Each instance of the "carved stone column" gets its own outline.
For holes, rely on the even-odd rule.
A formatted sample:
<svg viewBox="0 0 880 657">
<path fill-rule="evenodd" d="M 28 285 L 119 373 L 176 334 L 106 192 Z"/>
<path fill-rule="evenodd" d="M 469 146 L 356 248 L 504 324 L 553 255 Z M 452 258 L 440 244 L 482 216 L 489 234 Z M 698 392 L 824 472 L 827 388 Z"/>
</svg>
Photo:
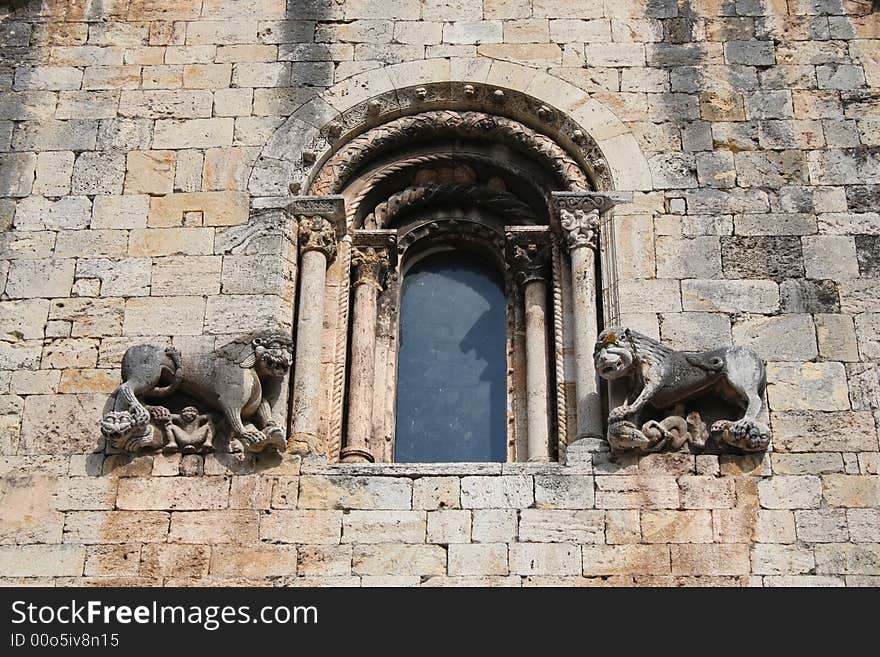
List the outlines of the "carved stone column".
<svg viewBox="0 0 880 657">
<path fill-rule="evenodd" d="M 601 194 L 577 192 L 554 192 L 553 196 L 571 259 L 574 343 L 576 371 L 577 424 L 575 440 L 586 438 L 603 438 L 603 422 L 598 379 L 593 363 L 593 349 L 598 336 L 595 264 L 601 212 L 606 212 L 616 203 L 615 199 Z"/>
<path fill-rule="evenodd" d="M 527 414 L 527 429 L 528 461 L 533 462 L 550 461 L 550 414 L 548 378 L 547 293 L 551 254 L 549 232 L 546 228 L 524 228 L 508 229 L 508 257 L 518 283 L 522 286 L 525 310 Z"/>
<path fill-rule="evenodd" d="M 384 287 L 389 270 L 394 264 L 392 260 L 396 254 L 394 231 L 377 230 L 373 231 L 360 231 L 354 234 L 352 257 L 353 315 L 352 319 L 347 426 L 347 443 L 341 452 L 341 461 L 346 462 L 375 462 L 375 457 L 370 447 L 372 428 L 372 418 L 377 309 L 377 297 Z"/>
<path fill-rule="evenodd" d="M 300 267 L 300 284 L 293 379 L 292 443 L 305 443 L 311 452 L 323 451 L 318 435 L 321 374 L 321 357 L 324 318 L 326 269 L 335 256 L 337 240 L 344 229 L 344 202 L 341 196 L 300 197 L 291 204 L 289 212 L 298 218 L 301 260 Z"/>
</svg>

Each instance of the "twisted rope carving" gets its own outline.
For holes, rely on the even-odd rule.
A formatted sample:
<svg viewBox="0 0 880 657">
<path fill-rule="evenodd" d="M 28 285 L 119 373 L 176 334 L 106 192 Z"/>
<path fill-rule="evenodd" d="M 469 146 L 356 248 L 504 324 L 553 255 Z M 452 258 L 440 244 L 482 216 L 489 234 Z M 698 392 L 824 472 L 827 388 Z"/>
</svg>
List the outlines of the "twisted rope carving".
<svg viewBox="0 0 880 657">
<path fill-rule="evenodd" d="M 378 204 L 364 222 L 370 225 L 373 220 L 378 227 L 387 227 L 393 219 L 405 211 L 441 200 L 458 199 L 489 209 L 504 216 L 507 223 L 536 223 L 537 219 L 531 207 L 510 192 L 494 190 L 484 186 L 464 185 L 453 183 L 410 187 L 391 195 L 387 200 Z"/>
<path fill-rule="evenodd" d="M 553 280 L 552 284 L 553 304 L 554 340 L 556 367 L 557 436 L 559 456 L 562 457 L 567 444 L 567 403 L 565 391 L 564 362 L 562 287 L 562 257 L 558 238 L 552 241 L 552 258 Z"/>
<path fill-rule="evenodd" d="M 347 206 L 347 214 L 349 218 L 356 216 L 359 209 L 365 198 L 377 187 L 389 178 L 409 168 L 419 167 L 440 162 L 476 162 L 498 164 L 497 160 L 489 156 L 476 153 L 432 153 L 395 161 L 374 174 L 369 179 L 369 183 L 353 199 Z"/>
<path fill-rule="evenodd" d="M 482 138 L 507 144 L 520 151 L 537 157 L 550 167 L 570 189 L 589 189 L 589 183 L 585 173 L 573 159 L 550 138 L 533 130 L 514 120 L 481 112 L 446 110 L 436 110 L 399 118 L 375 128 L 349 142 L 326 162 L 311 185 L 310 193 L 317 195 L 338 193 L 354 172 L 378 154 L 416 141 L 427 136 L 433 137 Z"/>
<path fill-rule="evenodd" d="M 343 406 L 345 389 L 345 354 L 347 345 L 350 283 L 351 245 L 342 241 L 339 255 L 342 274 L 337 296 L 337 317 L 334 372 L 333 377 L 331 423 L 328 451 L 328 456 L 331 462 L 338 462 L 341 450 L 343 416 L 344 410 Z"/>
</svg>

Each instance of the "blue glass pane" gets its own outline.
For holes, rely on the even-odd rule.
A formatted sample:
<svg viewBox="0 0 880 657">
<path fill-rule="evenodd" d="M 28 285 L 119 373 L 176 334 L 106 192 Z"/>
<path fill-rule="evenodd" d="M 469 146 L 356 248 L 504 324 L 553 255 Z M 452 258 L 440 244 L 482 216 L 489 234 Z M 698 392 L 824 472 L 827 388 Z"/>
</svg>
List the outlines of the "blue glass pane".
<svg viewBox="0 0 880 657">
<path fill-rule="evenodd" d="M 402 462 L 506 461 L 506 422 L 505 301 L 503 283 L 496 271 L 467 254 L 456 253 L 431 256 L 416 264 L 406 275 L 402 288 L 395 447 L 395 461 Z"/>
</svg>

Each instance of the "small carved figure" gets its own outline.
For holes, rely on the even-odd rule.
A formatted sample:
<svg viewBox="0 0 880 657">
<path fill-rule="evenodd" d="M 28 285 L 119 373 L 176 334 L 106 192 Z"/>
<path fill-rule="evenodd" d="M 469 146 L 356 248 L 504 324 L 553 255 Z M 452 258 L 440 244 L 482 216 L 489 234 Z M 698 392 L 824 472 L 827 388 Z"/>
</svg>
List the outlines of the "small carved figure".
<svg viewBox="0 0 880 657">
<path fill-rule="evenodd" d="M 154 417 L 154 421 L 161 421 L 165 435 L 165 445 L 163 449 L 164 453 L 176 453 L 191 454 L 199 452 L 214 452 L 213 440 L 215 432 L 213 418 L 207 414 L 200 414 L 197 408 L 193 406 L 187 406 L 181 410 L 180 414 L 174 414 L 167 411 L 161 418 Z"/>
<path fill-rule="evenodd" d="M 273 407 L 269 400 L 267 386 L 275 388 L 292 366 L 292 340 L 279 332 L 263 332 L 238 342 L 231 343 L 212 353 L 196 353 L 185 359 L 175 349 L 148 344 L 135 345 L 125 352 L 122 363 L 122 383 L 111 398 L 102 421 L 102 433 L 115 445 L 130 452 L 153 447 L 149 412 L 140 398 L 165 397 L 177 391 L 184 392 L 222 413 L 236 439 L 250 452 L 259 452 L 268 448 L 282 451 L 286 449 L 286 439 L 283 431 L 273 420 Z M 247 430 L 244 421 L 251 421 L 258 430 Z"/>
<path fill-rule="evenodd" d="M 685 402 L 710 393 L 743 409 L 742 417 L 735 420 L 719 420 L 712 425 L 709 434 L 720 442 L 748 451 L 765 450 L 770 442 L 770 429 L 759 420 L 763 407 L 763 395 L 766 384 L 766 369 L 763 360 L 752 350 L 742 347 L 723 347 L 698 353 L 676 351 L 649 337 L 625 327 L 608 328 L 600 334 L 594 350 L 594 363 L 599 376 L 607 380 L 626 380 L 628 387 L 628 400 L 609 412 L 609 442 L 616 448 L 655 451 L 665 446 L 679 448 L 688 442 L 697 447 L 704 446 L 706 438 L 705 426 L 697 413 L 691 413 L 686 421 L 682 416 Z M 641 424 L 642 412 L 649 408 L 661 413 L 674 407 L 677 412 L 661 421 L 652 420 Z"/>
</svg>

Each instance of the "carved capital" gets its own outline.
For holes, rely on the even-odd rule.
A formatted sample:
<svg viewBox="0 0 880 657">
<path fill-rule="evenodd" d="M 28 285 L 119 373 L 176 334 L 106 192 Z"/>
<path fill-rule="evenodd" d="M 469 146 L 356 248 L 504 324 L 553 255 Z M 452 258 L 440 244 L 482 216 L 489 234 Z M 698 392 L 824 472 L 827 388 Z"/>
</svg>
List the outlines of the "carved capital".
<svg viewBox="0 0 880 657">
<path fill-rule="evenodd" d="M 567 245 L 570 250 L 583 247 L 596 248 L 600 221 L 600 216 L 608 211 L 618 203 L 631 200 L 631 193 L 625 193 L 607 194 L 595 192 L 552 192 L 552 198 L 557 212 L 560 225 L 565 235 Z"/>
<path fill-rule="evenodd" d="M 371 247 L 357 247 L 352 250 L 352 286 L 367 285 L 372 286 L 381 291 L 386 285 L 389 268 L 389 255 L 387 249 Z"/>
<path fill-rule="evenodd" d="M 549 244 L 533 243 L 512 245 L 510 252 L 510 264 L 517 281 L 524 285 L 534 281 L 548 280 L 550 273 L 550 264 L 551 252 Z"/>
<path fill-rule="evenodd" d="M 596 210 L 589 212 L 579 209 L 571 210 L 562 208 L 559 213 L 560 223 L 564 233 L 565 240 L 569 250 L 585 247 L 596 249 L 599 225 L 599 214 Z"/>
<path fill-rule="evenodd" d="M 323 216 L 310 216 L 302 215 L 297 217 L 298 224 L 300 247 L 303 254 L 309 251 L 322 251 L 329 262 L 335 257 L 337 237 L 334 225 Z"/>
<path fill-rule="evenodd" d="M 551 273 L 552 243 L 549 227 L 524 227 L 519 226 L 506 228 L 507 252 L 508 265 L 513 273 L 516 281 L 523 285 L 540 280 L 549 280 Z"/>
</svg>

